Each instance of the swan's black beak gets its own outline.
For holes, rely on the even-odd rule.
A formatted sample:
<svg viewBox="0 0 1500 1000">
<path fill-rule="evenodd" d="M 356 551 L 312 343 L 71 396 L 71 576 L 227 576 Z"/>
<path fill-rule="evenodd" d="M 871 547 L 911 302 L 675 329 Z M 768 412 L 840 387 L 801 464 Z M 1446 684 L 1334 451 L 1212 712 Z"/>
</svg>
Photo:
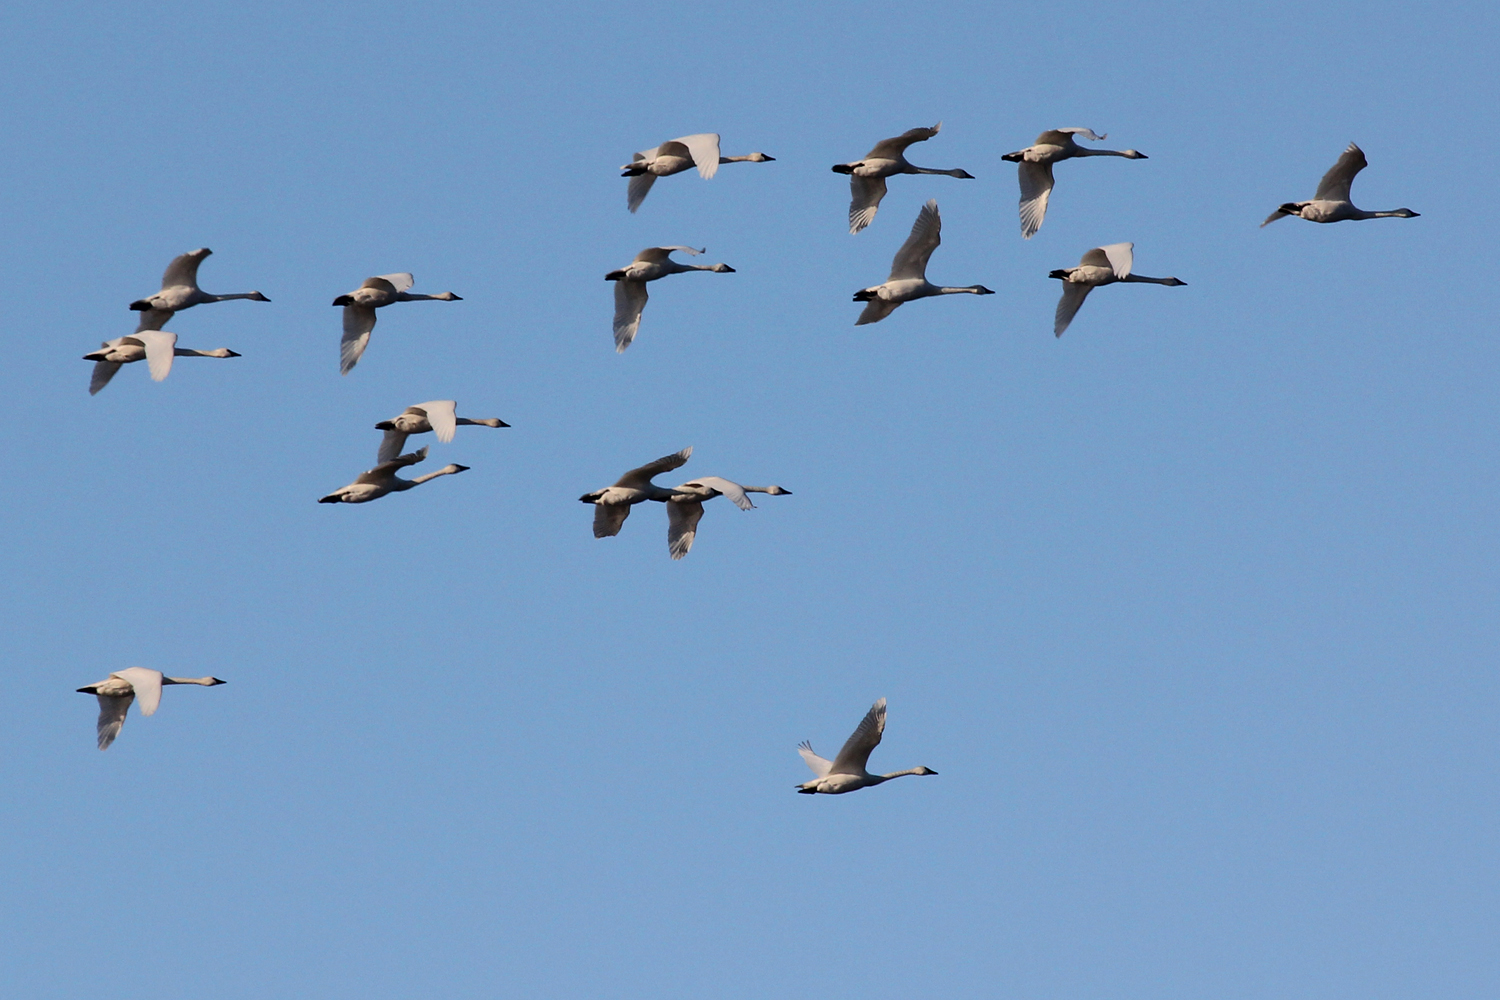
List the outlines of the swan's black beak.
<svg viewBox="0 0 1500 1000">
<path fill-rule="evenodd" d="M 221 685 L 227 683 L 225 680 L 221 679 L 214 677 L 216 678 L 211 678 L 212 683 L 208 686 L 212 686 Z"/>
<path fill-rule="evenodd" d="M 237 352 L 231 351 L 233 350 L 226 349 L 227 355 L 229 357 L 241 357 L 242 355 Z"/>
<path fill-rule="evenodd" d="M 975 179 L 974 176 L 965 171 L 960 169 L 955 176 L 960 179 Z"/>
</svg>

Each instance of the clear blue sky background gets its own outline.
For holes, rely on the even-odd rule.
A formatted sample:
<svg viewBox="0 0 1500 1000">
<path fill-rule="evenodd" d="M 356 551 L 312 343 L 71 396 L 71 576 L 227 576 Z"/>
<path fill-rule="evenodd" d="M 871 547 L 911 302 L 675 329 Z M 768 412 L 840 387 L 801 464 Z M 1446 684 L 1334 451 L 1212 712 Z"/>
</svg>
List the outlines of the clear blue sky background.
<svg viewBox="0 0 1500 1000">
<path fill-rule="evenodd" d="M 1496 500 L 1496 17 L 1492 4 L 1021 5 L 376 4 L 61 4 L 0 12 L 7 413 L 4 788 L 0 803 L 0 993 L 29 998 L 1079 998 L 1468 998 L 1500 994 Z M 748 514 L 716 501 L 687 561 L 668 561 L 662 508 L 638 509 L 618 538 L 596 542 L 580 494 L 691 443 L 693 473 L 790 487 Z M 188 347 L 238 349 L 239 361 L 182 361 L 161 385 L 133 365 L 93 399 L 82 353 L 134 328 L 126 303 L 152 290 L 171 256 L 201 245 L 209 291 L 263 290 L 274 302 L 198 306 L 170 324 Z M 466 430 L 432 457 L 474 470 L 362 508 L 314 503 L 373 463 L 377 422 L 420 400 L 446 397 L 513 430 Z M 799 739 L 832 753 L 877 696 L 891 701 L 881 770 L 928 764 L 941 774 L 840 798 L 797 797 Z M 1018 237 L 1015 168 L 999 157 L 1062 125 L 1090 126 L 1151 159 L 1063 164 L 1046 226 L 1029 244 Z M 851 292 L 879 281 L 927 197 L 946 220 L 930 276 L 999 293 L 919 302 L 858 330 Z M 739 273 L 674 277 L 656 286 L 635 346 L 613 353 L 606 271 L 659 242 L 701 245 Z M 889 134 L 944 120 L 913 160 L 977 176 L 896 178 L 872 228 L 847 235 L 848 181 L 828 171 Z M 94 703 L 72 690 L 129 664 L 229 679 L 223 689 L 173 689 L 105 755 L 93 749 Z M 777 162 L 667 178 L 632 217 L 616 167 L 637 150 L 692 131 L 721 131 L 727 154 L 764 150 Z M 1351 139 L 1369 154 L 1356 203 L 1422 212 L 1418 221 L 1256 226 L 1280 202 L 1305 197 Z M 387 309 L 358 370 L 339 378 L 337 294 L 398 269 L 466 301 Z M 1097 291 L 1063 339 L 1051 336 L 1057 269 L 1095 245 L 1129 240 L 1140 271 L 1189 282 Z"/>
</svg>

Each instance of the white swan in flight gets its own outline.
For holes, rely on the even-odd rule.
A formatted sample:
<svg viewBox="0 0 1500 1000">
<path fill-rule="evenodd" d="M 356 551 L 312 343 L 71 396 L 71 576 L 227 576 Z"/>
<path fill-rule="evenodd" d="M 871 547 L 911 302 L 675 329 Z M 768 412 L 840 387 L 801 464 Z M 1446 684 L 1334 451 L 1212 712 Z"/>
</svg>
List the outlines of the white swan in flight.
<svg viewBox="0 0 1500 1000">
<path fill-rule="evenodd" d="M 744 486 L 720 477 L 709 476 L 697 478 L 673 488 L 671 497 L 665 500 L 669 521 L 668 534 L 669 552 L 673 560 L 680 560 L 689 552 L 694 542 L 697 526 L 703 515 L 703 503 L 720 495 L 727 496 L 740 510 L 750 510 L 755 506 L 746 494 L 754 492 L 775 495 L 791 495 L 791 491 L 776 485 L 764 486 Z"/>
<path fill-rule="evenodd" d="M 578 499 L 582 502 L 596 505 L 593 527 L 595 539 L 618 535 L 632 505 L 651 500 L 667 501 L 674 495 L 672 490 L 658 486 L 651 481 L 654 476 L 679 468 L 690 458 L 693 448 L 689 447 L 627 472 L 612 486 L 585 494 Z"/>
<path fill-rule="evenodd" d="M 673 139 L 655 148 L 634 153 L 631 163 L 621 167 L 623 177 L 631 178 L 628 188 L 627 205 L 630 212 L 635 213 L 650 190 L 656 178 L 668 176 L 696 167 L 703 179 L 712 179 L 720 164 L 740 162 L 773 162 L 775 158 L 757 151 L 743 156 L 724 157 L 720 153 L 720 135 L 715 133 L 703 133 Z"/>
<path fill-rule="evenodd" d="M 404 491 L 441 476 L 467 471 L 470 467 L 453 464 L 409 480 L 397 477 L 395 473 L 401 469 L 424 461 L 429 450 L 425 447 L 416 452 L 400 456 L 390 461 L 382 463 L 360 475 L 355 482 L 319 499 L 318 503 L 363 503 L 378 499 L 390 493 Z"/>
<path fill-rule="evenodd" d="M 385 432 L 377 457 L 377 463 L 386 463 L 399 457 L 409 435 L 433 431 L 440 442 L 446 443 L 452 440 L 458 425 L 469 425 L 502 428 L 511 426 L 498 418 L 471 419 L 456 416 L 456 400 L 436 400 L 410 406 L 394 418 L 376 423 L 375 428 Z"/>
<path fill-rule="evenodd" d="M 1182 286 L 1186 283 L 1174 277 L 1158 278 L 1132 274 L 1133 260 L 1133 243 L 1119 243 L 1092 249 L 1084 254 L 1078 267 L 1051 271 L 1049 277 L 1064 281 L 1063 294 L 1055 312 L 1054 334 L 1060 337 L 1067 328 L 1091 290 L 1095 287 L 1119 282 L 1152 283 L 1170 286 Z"/>
<path fill-rule="evenodd" d="M 1041 228 L 1054 182 L 1052 168 L 1053 164 L 1069 158 L 1097 156 L 1114 156 L 1135 159 L 1147 159 L 1146 155 L 1132 149 L 1119 151 L 1089 149 L 1078 145 L 1073 137 L 1077 135 L 1092 141 L 1104 140 L 1108 135 L 1095 134 L 1091 129 L 1074 127 L 1049 130 L 1040 134 L 1032 147 L 1003 155 L 1002 160 L 1019 162 L 1021 232 L 1024 238 L 1029 239 Z"/>
<path fill-rule="evenodd" d="M 202 291 L 198 286 L 197 275 L 199 264 L 213 252 L 207 248 L 200 248 L 178 256 L 171 261 L 164 272 L 160 291 L 150 296 L 132 302 L 129 307 L 133 311 L 164 313 L 160 320 L 161 325 L 171 319 L 173 313 L 200 304 L 240 299 L 269 302 L 268 298 L 258 291 L 217 295 Z"/>
<path fill-rule="evenodd" d="M 885 283 L 854 292 L 853 301 L 868 303 L 854 325 L 875 323 L 885 318 L 901 304 L 916 299 L 939 295 L 962 293 L 986 295 L 995 293 L 983 285 L 956 287 L 934 285 L 927 280 L 925 274 L 929 259 L 940 243 L 941 220 L 936 200 L 929 200 L 920 211 L 908 238 L 895 255 L 889 277 Z"/>
<path fill-rule="evenodd" d="M 100 709 L 97 725 L 98 750 L 106 750 L 118 736 L 132 702 L 139 699 L 140 713 L 145 716 L 153 715 L 158 707 L 163 685 L 183 685 L 217 686 L 227 682 L 214 677 L 188 678 L 165 677 L 161 672 L 149 668 L 131 667 L 110 673 L 105 680 L 77 689 L 79 693 L 96 694 Z"/>
<path fill-rule="evenodd" d="M 833 172 L 851 175 L 851 202 L 849 214 L 850 233 L 855 234 L 870 225 L 887 190 L 885 178 L 897 174 L 941 174 L 963 179 L 974 179 L 972 175 L 961 169 L 933 169 L 914 166 L 905 159 L 905 150 L 913 143 L 928 140 L 940 132 L 942 121 L 930 128 L 913 128 L 899 136 L 882 140 L 859 161 L 833 165 Z"/>
<path fill-rule="evenodd" d="M 1312 200 L 1308 201 L 1283 204 L 1261 224 L 1261 228 L 1283 217 L 1292 216 L 1320 223 L 1381 218 L 1418 218 L 1420 214 L 1406 208 L 1389 211 L 1366 211 L 1356 208 L 1351 201 L 1351 187 L 1356 175 L 1368 165 L 1363 151 L 1354 143 L 1350 143 L 1333 167 L 1324 174 Z"/>
<path fill-rule="evenodd" d="M 372 277 L 365 280 L 359 289 L 336 298 L 331 304 L 344 307 L 340 372 L 345 375 L 357 364 L 365 350 L 376 321 L 375 310 L 395 302 L 416 301 L 462 301 L 460 297 L 450 291 L 437 294 L 412 294 L 407 291 L 414 283 L 413 274 L 404 272 Z"/>
<path fill-rule="evenodd" d="M 222 358 L 241 357 L 238 353 L 226 348 L 203 351 L 175 347 L 178 334 L 153 328 L 142 328 L 131 335 L 103 342 L 100 349 L 87 354 L 82 358 L 95 362 L 89 388 L 90 395 L 96 394 L 108 384 L 122 365 L 146 359 L 151 379 L 160 382 L 167 377 L 177 356 Z M 143 314 L 141 327 L 166 321 L 162 318 L 172 313 L 152 310 Z"/>
<path fill-rule="evenodd" d="M 694 271 L 706 271 L 718 273 L 734 273 L 735 269 L 723 263 L 711 265 L 685 265 L 669 259 L 672 252 L 679 251 L 697 256 L 707 251 L 684 246 L 646 247 L 624 268 L 606 273 L 606 280 L 615 282 L 615 310 L 613 330 L 617 353 L 621 353 L 630 345 L 637 333 L 643 309 L 648 299 L 646 283 L 673 274 Z"/>
<path fill-rule="evenodd" d="M 924 766 L 882 775 L 869 773 L 866 768 L 870 754 L 881 741 L 886 719 L 886 699 L 880 698 L 870 709 L 856 730 L 848 739 L 832 762 L 813 753 L 810 742 L 805 741 L 796 748 L 816 777 L 812 780 L 795 786 L 797 791 L 804 794 L 840 794 L 879 784 L 894 778 L 909 775 L 937 775 L 936 771 Z"/>
</svg>

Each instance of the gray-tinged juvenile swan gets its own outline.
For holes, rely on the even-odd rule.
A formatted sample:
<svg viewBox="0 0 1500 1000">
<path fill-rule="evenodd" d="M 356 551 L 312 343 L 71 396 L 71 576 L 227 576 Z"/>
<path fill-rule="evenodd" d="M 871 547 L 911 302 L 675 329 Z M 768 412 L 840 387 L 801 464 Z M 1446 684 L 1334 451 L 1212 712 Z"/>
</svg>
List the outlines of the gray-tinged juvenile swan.
<svg viewBox="0 0 1500 1000">
<path fill-rule="evenodd" d="M 681 264 L 670 259 L 670 254 L 676 250 L 697 256 L 707 251 L 684 246 L 646 247 L 624 268 L 606 273 L 606 280 L 615 282 L 615 310 L 613 330 L 617 353 L 623 352 L 635 338 L 643 309 L 648 299 L 646 283 L 673 274 L 694 271 L 706 271 L 720 273 L 734 273 L 735 269 L 723 263 L 704 266 Z"/>
<path fill-rule="evenodd" d="M 204 686 L 220 685 L 227 682 L 214 677 L 188 678 L 165 677 L 160 671 L 139 667 L 132 667 L 111 673 L 105 680 L 76 689 L 80 693 L 97 695 L 100 711 L 97 723 L 98 750 L 106 750 L 118 736 L 132 702 L 139 698 L 141 715 L 148 716 L 154 714 L 158 707 L 163 685 L 177 685 L 188 684 Z"/>
<path fill-rule="evenodd" d="M 726 496 L 741 510 L 750 510 L 755 506 L 746 494 L 753 492 L 774 495 L 791 495 L 791 491 L 776 485 L 764 486 L 744 486 L 720 477 L 707 476 L 680 485 L 671 490 L 672 496 L 664 501 L 668 510 L 669 525 L 668 538 L 670 555 L 673 560 L 680 560 L 689 552 L 693 544 L 697 526 L 703 515 L 703 502 L 721 495 Z"/>
<path fill-rule="evenodd" d="M 896 777 L 911 775 L 937 775 L 935 771 L 924 766 L 882 775 L 868 773 L 866 766 L 871 752 L 881 741 L 886 719 L 886 699 L 880 698 L 871 708 L 832 762 L 820 757 L 814 753 L 809 742 L 805 741 L 796 748 L 815 775 L 815 779 L 796 786 L 797 792 L 807 794 L 840 794 L 879 784 Z"/>
<path fill-rule="evenodd" d="M 853 301 L 868 303 L 854 325 L 863 325 L 878 322 L 886 317 L 902 303 L 924 297 L 960 293 L 986 295 L 995 293 L 983 285 L 957 287 L 937 286 L 926 280 L 925 272 L 930 256 L 940 243 L 941 220 L 936 200 L 929 200 L 920 211 L 908 238 L 895 255 L 890 275 L 885 283 L 854 292 Z"/>
<path fill-rule="evenodd" d="M 213 252 L 207 248 L 200 248 L 178 256 L 171 261 L 163 274 L 161 290 L 151 296 L 132 302 L 128 308 L 135 311 L 166 313 L 160 323 L 168 322 L 174 312 L 200 304 L 239 299 L 270 302 L 260 291 L 217 295 L 204 292 L 198 287 L 197 276 L 199 264 Z"/>
<path fill-rule="evenodd" d="M 83 359 L 95 362 L 89 389 L 91 395 L 96 394 L 108 384 L 122 365 L 146 359 L 151 379 L 160 382 L 169 375 L 175 356 L 225 358 L 242 356 L 226 348 L 204 351 L 176 348 L 177 335 L 151 326 L 165 321 L 171 312 L 151 310 L 142 314 L 141 328 L 131 335 L 104 342 L 99 350 L 84 355 Z"/>
<path fill-rule="evenodd" d="M 613 486 L 588 493 L 578 498 L 582 502 L 596 505 L 593 527 L 594 537 L 600 538 L 618 535 L 632 505 L 651 500 L 669 500 L 675 492 L 650 482 L 654 476 L 681 467 L 691 457 L 692 446 L 666 456 L 624 474 Z"/>
<path fill-rule="evenodd" d="M 1158 278 L 1132 274 L 1133 260 L 1133 243 L 1119 243 L 1089 250 L 1084 254 L 1078 267 L 1051 271 L 1049 277 L 1064 281 L 1063 294 L 1055 313 L 1054 334 L 1059 337 L 1066 330 L 1090 291 L 1095 287 L 1118 282 L 1151 283 L 1172 286 L 1182 286 L 1186 283 L 1174 277 Z"/>
<path fill-rule="evenodd" d="M 400 456 L 390 461 L 382 463 L 360 475 L 355 482 L 319 499 L 319 503 L 362 503 L 378 499 L 390 493 L 404 491 L 441 476 L 467 471 L 470 467 L 453 464 L 409 480 L 397 477 L 395 473 L 401 469 L 424 461 L 429 450 L 425 447 L 416 452 Z"/>
<path fill-rule="evenodd" d="M 409 435 L 434 431 L 440 442 L 446 443 L 452 440 L 458 425 L 469 425 L 501 428 L 511 426 L 498 418 L 469 419 L 456 416 L 456 400 L 435 400 L 408 407 L 397 417 L 376 424 L 374 428 L 386 431 L 378 452 L 377 463 L 390 462 L 399 456 Z"/>
<path fill-rule="evenodd" d="M 1357 174 L 1368 165 L 1365 155 L 1356 144 L 1350 143 L 1337 162 L 1322 178 L 1313 199 L 1309 201 L 1283 204 L 1261 224 L 1262 227 L 1283 217 L 1294 216 L 1320 223 L 1381 218 L 1418 218 L 1420 214 L 1406 208 L 1389 211 L 1364 211 L 1353 206 L 1351 200 L 1351 186 Z"/>
<path fill-rule="evenodd" d="M 413 274 L 403 272 L 367 278 L 359 289 L 336 298 L 331 304 L 344 307 L 340 372 L 345 375 L 357 364 L 365 350 L 376 321 L 375 310 L 395 302 L 418 301 L 462 301 L 460 297 L 451 292 L 435 294 L 411 294 L 407 291 L 414 283 Z"/>
<path fill-rule="evenodd" d="M 1042 133 L 1031 147 L 1004 155 L 1001 159 L 1019 163 L 1021 230 L 1024 238 L 1029 239 L 1039 230 L 1045 215 L 1050 194 L 1054 184 L 1052 169 L 1054 163 L 1071 158 L 1097 156 L 1114 156 L 1135 159 L 1147 159 L 1146 155 L 1132 149 L 1122 151 L 1089 149 L 1078 145 L 1073 137 L 1077 135 L 1093 141 L 1103 140 L 1108 136 L 1095 134 L 1090 128 L 1056 128 Z"/>
<path fill-rule="evenodd" d="M 928 140 L 940 132 L 942 121 L 931 128 L 913 128 L 897 137 L 882 140 L 859 161 L 833 165 L 833 172 L 851 175 L 850 234 L 856 234 L 871 223 L 887 190 L 885 178 L 897 174 L 941 174 L 963 179 L 974 179 L 972 175 L 961 169 L 935 169 L 916 167 L 906 160 L 904 152 L 913 143 Z"/>
<path fill-rule="evenodd" d="M 668 176 L 685 171 L 696 166 L 702 178 L 711 180 L 720 164 L 740 162 L 772 162 L 775 158 L 759 152 L 743 156 L 725 157 L 720 154 L 720 135 L 715 133 L 703 133 L 673 139 L 655 148 L 635 153 L 631 163 L 621 167 L 623 177 L 632 178 L 628 187 L 627 205 L 630 212 L 635 213 L 651 189 L 656 178 Z"/>
</svg>

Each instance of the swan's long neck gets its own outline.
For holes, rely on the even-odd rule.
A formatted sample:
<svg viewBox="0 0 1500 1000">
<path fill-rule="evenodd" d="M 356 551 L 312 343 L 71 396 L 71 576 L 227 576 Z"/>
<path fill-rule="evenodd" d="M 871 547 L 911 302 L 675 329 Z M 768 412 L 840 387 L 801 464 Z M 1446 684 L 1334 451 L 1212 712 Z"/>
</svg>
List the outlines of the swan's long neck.
<svg viewBox="0 0 1500 1000">
<path fill-rule="evenodd" d="M 496 428 L 509 426 L 502 421 L 496 418 L 491 418 L 473 419 L 459 417 L 455 419 L 455 423 L 461 425 L 478 425 Z"/>
<path fill-rule="evenodd" d="M 1165 285 L 1173 285 L 1180 284 L 1179 280 L 1173 277 L 1159 278 L 1135 274 L 1130 274 L 1123 278 L 1116 280 L 1129 283 L 1153 283 Z"/>
<path fill-rule="evenodd" d="M 164 684 L 192 684 L 204 686 L 213 686 L 219 683 L 217 679 L 212 677 L 192 678 L 184 678 L 168 677 L 164 676 L 161 682 Z"/>
<path fill-rule="evenodd" d="M 760 162 L 755 154 L 739 156 L 721 156 L 718 162 L 722 164 L 738 162 Z"/>
<path fill-rule="evenodd" d="M 1361 219 L 1390 218 L 1406 218 L 1418 216 L 1408 208 L 1388 211 L 1367 211 L 1354 209 L 1354 218 Z"/>
<path fill-rule="evenodd" d="M 410 485 L 400 488 L 407 489 L 439 477 L 444 475 L 453 474 L 458 472 L 465 471 L 465 468 L 457 465 L 450 465 L 445 467 L 423 475 L 415 477 L 409 480 L 399 480 Z"/>
<path fill-rule="evenodd" d="M 256 292 L 248 293 L 216 294 L 206 293 L 202 293 L 207 301 L 217 302 L 241 299 L 255 299 L 260 297 L 260 293 Z"/>
<path fill-rule="evenodd" d="M 1145 158 L 1133 150 L 1126 150 L 1122 151 L 1086 148 L 1080 146 L 1072 153 L 1075 157 L 1098 156 L 1112 156 L 1128 158 Z"/>
<path fill-rule="evenodd" d="M 966 171 L 957 168 L 951 169 L 944 169 L 924 168 L 913 166 L 908 164 L 908 168 L 905 172 L 914 174 L 937 175 L 943 175 L 955 177 L 967 177 Z"/>
<path fill-rule="evenodd" d="M 924 768 L 915 768 L 882 775 L 871 775 L 872 779 L 878 779 L 871 782 L 877 783 L 903 776 L 914 775 L 920 775 L 925 773 Z"/>
<path fill-rule="evenodd" d="M 971 286 L 954 287 L 946 286 L 936 286 L 931 294 L 937 295 L 942 294 L 970 293 L 975 294 L 990 294 L 990 290 L 981 285 Z"/>
<path fill-rule="evenodd" d="M 203 351 L 191 349 L 178 348 L 174 348 L 174 356 L 192 356 L 201 357 L 224 358 L 240 356 L 226 349 L 216 349 L 209 351 Z"/>
</svg>

